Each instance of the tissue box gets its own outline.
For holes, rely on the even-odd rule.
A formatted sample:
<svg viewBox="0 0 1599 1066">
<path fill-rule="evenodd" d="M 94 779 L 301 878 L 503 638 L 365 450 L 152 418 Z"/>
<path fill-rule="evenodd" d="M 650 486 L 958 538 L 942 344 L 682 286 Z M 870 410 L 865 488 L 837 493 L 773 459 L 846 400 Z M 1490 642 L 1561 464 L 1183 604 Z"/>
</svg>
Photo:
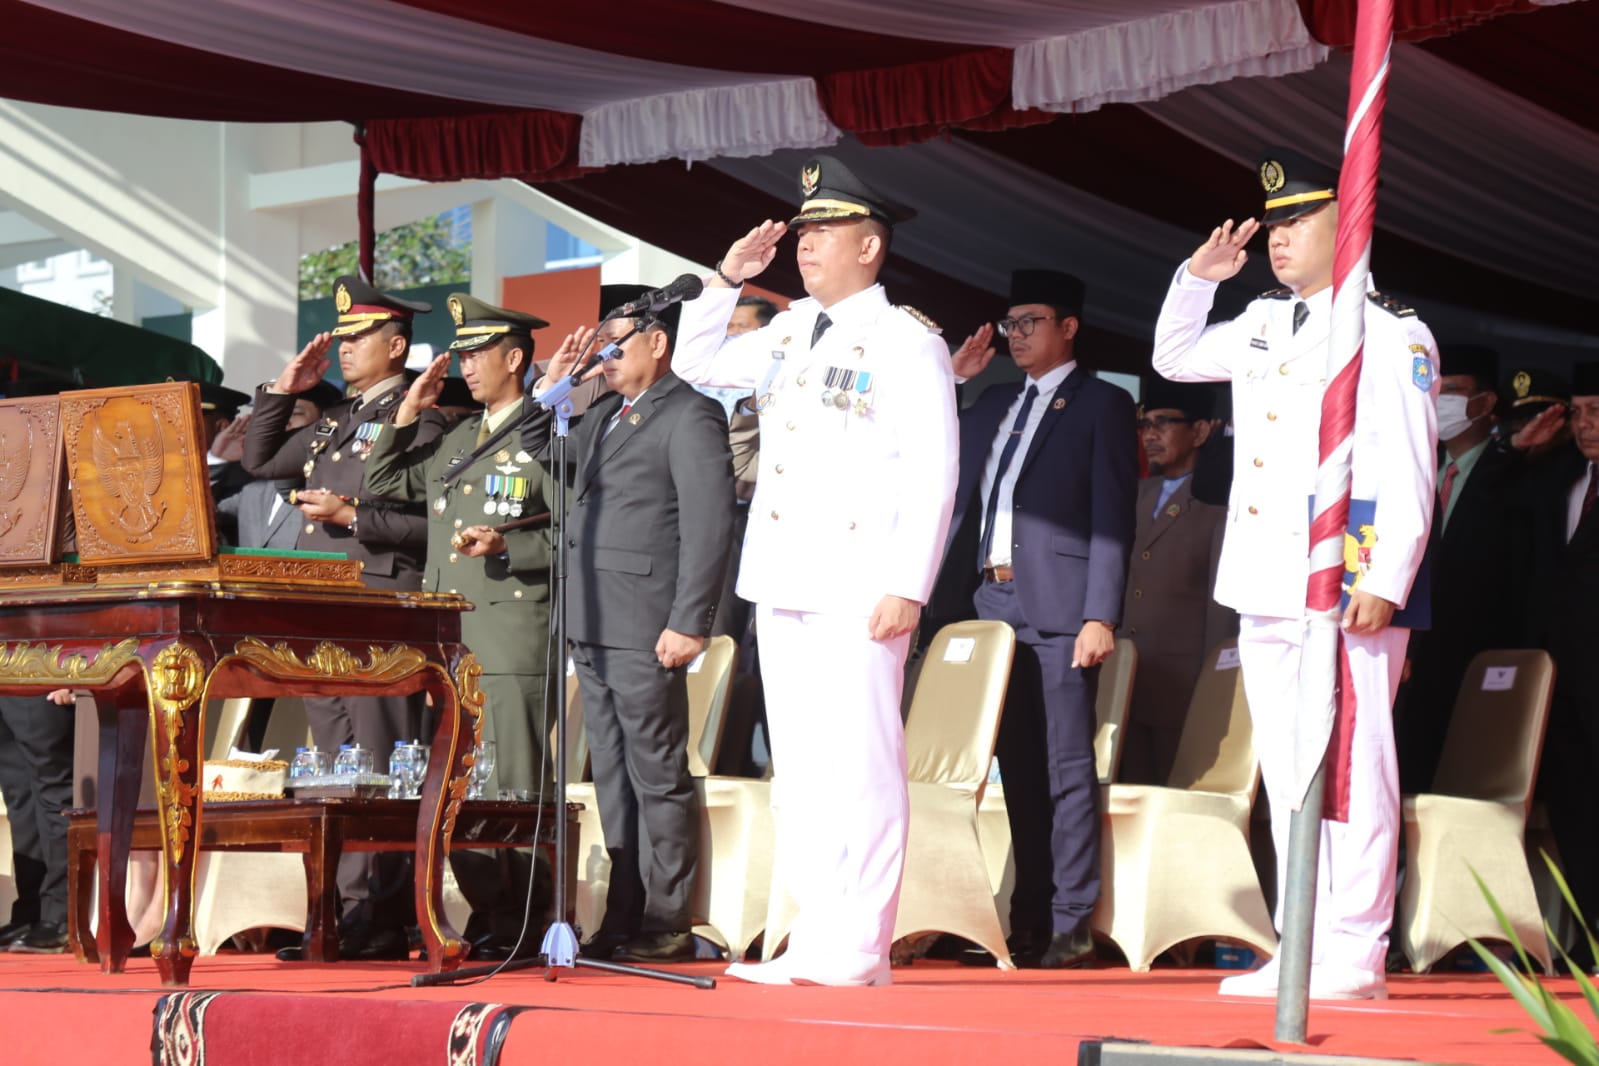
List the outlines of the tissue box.
<svg viewBox="0 0 1599 1066">
<path fill-rule="evenodd" d="M 278 799 L 283 797 L 288 774 L 289 763 L 277 760 L 254 760 L 230 759 L 204 762 L 202 779 L 204 798 L 207 802 L 238 800 Z"/>
</svg>

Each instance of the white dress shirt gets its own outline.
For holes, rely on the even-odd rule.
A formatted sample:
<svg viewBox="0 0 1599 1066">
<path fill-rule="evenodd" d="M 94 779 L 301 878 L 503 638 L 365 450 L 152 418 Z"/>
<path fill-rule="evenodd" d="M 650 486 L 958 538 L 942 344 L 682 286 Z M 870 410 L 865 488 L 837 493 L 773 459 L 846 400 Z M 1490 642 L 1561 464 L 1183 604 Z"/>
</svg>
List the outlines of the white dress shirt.
<svg viewBox="0 0 1599 1066">
<path fill-rule="evenodd" d="M 1568 506 L 1566 530 L 1568 543 L 1574 535 L 1582 517 L 1582 505 L 1595 464 L 1590 462 L 1584 470 L 1582 476 L 1573 484 L 1568 494 Z"/>
<path fill-rule="evenodd" d="M 1001 418 L 999 431 L 991 447 L 980 486 L 980 497 L 986 514 L 1001 455 L 1025 398 L 1028 385 L 1036 387 L 1037 395 L 1029 411 L 1016 449 L 998 488 L 999 494 L 989 559 L 982 561 L 987 566 L 1011 566 L 1012 526 L 1012 503 L 1015 486 L 1032 440 L 1056 391 L 1075 369 L 1075 361 L 1070 361 L 1047 372 L 1037 379 L 1029 378 L 1021 391 Z M 979 529 L 980 536 L 986 535 L 986 529 Z"/>
</svg>

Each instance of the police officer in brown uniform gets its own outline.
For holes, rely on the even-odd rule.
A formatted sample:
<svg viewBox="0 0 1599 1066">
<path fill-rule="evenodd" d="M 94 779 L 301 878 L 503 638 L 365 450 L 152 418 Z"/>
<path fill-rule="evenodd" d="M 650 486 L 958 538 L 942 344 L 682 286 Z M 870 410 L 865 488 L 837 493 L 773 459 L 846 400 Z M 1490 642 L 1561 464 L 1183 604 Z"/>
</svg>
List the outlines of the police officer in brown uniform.
<svg viewBox="0 0 1599 1066">
<path fill-rule="evenodd" d="M 345 276 L 335 282 L 336 327 L 312 339 L 273 382 L 257 388 L 253 417 L 246 432 L 244 464 L 258 478 L 304 478 L 293 499 L 303 516 L 298 549 L 338 552 L 363 563 L 363 582 L 374 589 L 419 590 L 427 524 L 423 507 L 365 499 L 362 490 L 366 455 L 383 425 L 392 421 L 407 388 L 403 367 L 409 350 L 413 315 L 430 312 L 432 306 L 384 294 L 356 277 Z M 343 904 L 339 941 L 341 958 L 398 959 L 409 955 L 404 927 L 409 919 L 410 856 L 392 853 L 342 855 L 337 879 Z M 373 751 L 375 764 L 383 765 L 395 741 L 419 735 L 424 697 L 416 696 L 306 698 L 305 706 L 313 738 L 326 751 L 353 742 Z M 320 420 L 289 433 L 286 427 L 298 393 L 319 383 L 330 366 L 329 349 L 338 337 L 338 360 L 351 397 L 325 410 Z M 442 416 L 431 410 L 421 413 L 415 443 L 424 445 L 440 436 L 446 427 Z M 298 958 L 298 948 L 287 948 L 279 957 Z"/>
</svg>

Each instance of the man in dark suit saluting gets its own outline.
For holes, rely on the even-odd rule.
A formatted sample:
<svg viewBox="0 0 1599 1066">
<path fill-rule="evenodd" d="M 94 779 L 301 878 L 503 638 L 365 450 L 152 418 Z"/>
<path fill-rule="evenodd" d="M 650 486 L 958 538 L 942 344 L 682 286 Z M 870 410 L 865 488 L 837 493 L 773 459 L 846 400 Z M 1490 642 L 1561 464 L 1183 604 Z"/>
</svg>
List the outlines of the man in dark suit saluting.
<svg viewBox="0 0 1599 1066">
<path fill-rule="evenodd" d="M 573 434 L 570 460 L 575 482 L 565 528 L 569 554 L 568 637 L 579 680 L 600 816 L 612 867 L 605 918 L 582 954 L 650 964 L 693 959 L 690 901 L 697 865 L 697 814 L 687 761 L 688 712 L 685 667 L 701 653 L 712 625 L 729 551 L 734 496 L 725 413 L 720 404 L 698 393 L 670 371 L 679 307 L 673 305 L 654 318 L 617 318 L 567 337 L 552 359 L 541 388 L 571 372 L 581 352 L 621 341 L 622 355 L 603 364 L 603 375 L 614 392 L 591 407 Z M 524 432 L 525 449 L 543 462 L 550 458 L 549 412 L 541 412 Z M 642 286 L 608 286 L 604 297 L 615 306 L 651 291 Z"/>
<path fill-rule="evenodd" d="M 1099 789 L 1093 750 L 1098 667 L 1114 647 L 1134 529 L 1137 474 L 1133 401 L 1126 392 L 1089 376 L 1075 361 L 1074 347 L 1085 291 L 1080 279 L 1051 269 L 1014 271 L 1008 316 L 997 325 L 1026 381 L 987 389 L 960 418 L 960 473 L 946 555 L 927 611 L 940 623 L 973 616 L 1008 622 L 1019 640 L 997 746 L 1012 834 L 1016 872 L 1009 945 L 1018 967 L 1064 968 L 1093 958 L 1088 922 L 1099 897 Z M 992 357 L 992 327 L 985 325 L 954 355 L 957 378 L 974 377 Z M 985 952 L 969 961 L 992 962 Z"/>
</svg>

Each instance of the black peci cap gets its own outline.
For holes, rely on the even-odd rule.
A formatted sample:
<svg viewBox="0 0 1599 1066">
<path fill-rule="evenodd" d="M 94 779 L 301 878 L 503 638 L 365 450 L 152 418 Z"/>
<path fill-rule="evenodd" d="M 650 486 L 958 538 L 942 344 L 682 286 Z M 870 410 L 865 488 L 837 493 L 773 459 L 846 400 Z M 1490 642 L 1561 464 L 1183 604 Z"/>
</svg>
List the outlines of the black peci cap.
<svg viewBox="0 0 1599 1066">
<path fill-rule="evenodd" d="M 1033 304 L 1045 304 L 1061 308 L 1070 317 L 1081 317 L 1085 295 L 1085 283 L 1077 276 L 1061 271 L 1046 269 L 1017 269 L 1012 272 L 1010 292 L 1010 306 Z"/>
</svg>

